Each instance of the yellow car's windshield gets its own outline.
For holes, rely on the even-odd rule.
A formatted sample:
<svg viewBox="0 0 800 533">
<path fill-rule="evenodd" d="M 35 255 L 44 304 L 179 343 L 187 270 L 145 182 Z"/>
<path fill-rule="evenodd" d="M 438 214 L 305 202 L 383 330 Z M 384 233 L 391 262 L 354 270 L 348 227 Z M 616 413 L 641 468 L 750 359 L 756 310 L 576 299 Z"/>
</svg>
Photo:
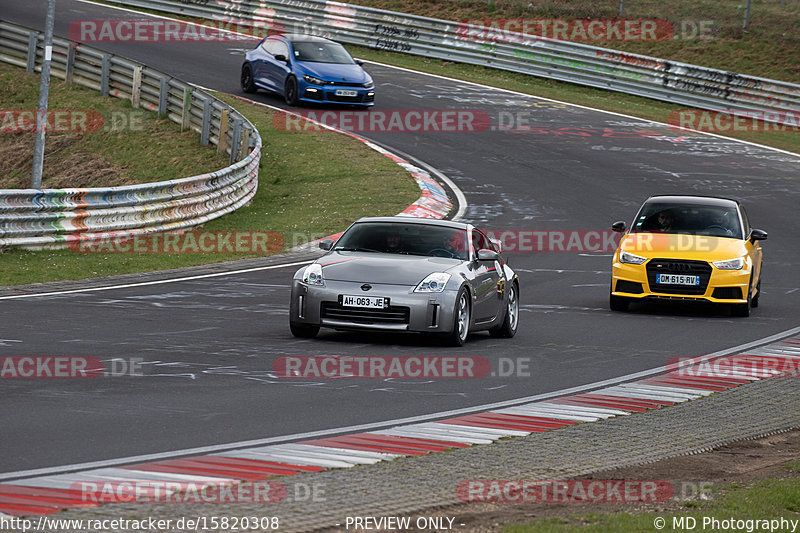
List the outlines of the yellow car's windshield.
<svg viewBox="0 0 800 533">
<path fill-rule="evenodd" d="M 699 235 L 743 239 L 742 223 L 736 208 L 725 206 L 652 202 L 644 205 L 634 221 L 631 232 L 636 233 L 650 232 L 657 233 Z"/>
</svg>

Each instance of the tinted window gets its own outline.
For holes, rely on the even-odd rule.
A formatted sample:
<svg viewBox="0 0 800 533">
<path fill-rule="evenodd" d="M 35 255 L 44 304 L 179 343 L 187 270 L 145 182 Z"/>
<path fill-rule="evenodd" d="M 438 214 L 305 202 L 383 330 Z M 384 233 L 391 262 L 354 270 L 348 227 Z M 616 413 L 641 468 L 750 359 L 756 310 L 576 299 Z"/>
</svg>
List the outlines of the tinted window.
<svg viewBox="0 0 800 533">
<path fill-rule="evenodd" d="M 306 41 L 292 42 L 294 53 L 294 58 L 300 61 L 343 64 L 354 64 L 354 61 L 347 51 L 342 46 L 337 43 L 316 42 Z"/>
<path fill-rule="evenodd" d="M 337 242 L 333 250 L 352 251 L 446 257 L 451 257 L 466 260 L 468 255 L 466 230 L 434 225 L 381 222 L 365 222 L 353 225 Z"/>
</svg>

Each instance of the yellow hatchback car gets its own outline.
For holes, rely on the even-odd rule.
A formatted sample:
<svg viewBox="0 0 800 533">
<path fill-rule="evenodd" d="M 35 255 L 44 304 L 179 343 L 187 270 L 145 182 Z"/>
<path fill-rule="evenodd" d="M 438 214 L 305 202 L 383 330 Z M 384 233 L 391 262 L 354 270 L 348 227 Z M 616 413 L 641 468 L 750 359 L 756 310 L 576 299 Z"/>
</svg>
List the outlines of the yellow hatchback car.
<svg viewBox="0 0 800 533">
<path fill-rule="evenodd" d="M 738 201 L 723 198 L 692 196 L 652 196 L 644 202 L 629 230 L 624 221 L 614 222 L 612 229 L 623 234 L 613 257 L 610 306 L 614 311 L 626 311 L 631 302 L 659 300 L 682 301 L 704 301 L 729 305 L 735 316 L 749 316 L 751 308 L 758 306 L 761 289 L 762 250 L 759 241 L 767 239 L 767 232 L 750 227 L 744 208 Z"/>
</svg>

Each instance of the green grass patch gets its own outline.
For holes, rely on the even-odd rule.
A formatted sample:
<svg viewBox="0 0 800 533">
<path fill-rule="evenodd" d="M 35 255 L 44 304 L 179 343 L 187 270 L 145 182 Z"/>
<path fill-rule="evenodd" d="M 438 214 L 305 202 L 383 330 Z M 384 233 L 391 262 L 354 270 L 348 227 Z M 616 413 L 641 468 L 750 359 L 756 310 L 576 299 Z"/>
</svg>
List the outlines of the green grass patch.
<svg viewBox="0 0 800 533">
<path fill-rule="evenodd" d="M 764 520 L 784 518 L 788 520 L 800 520 L 800 484 L 796 478 L 789 479 L 767 479 L 746 488 L 738 488 L 731 486 L 722 490 L 718 499 L 711 501 L 705 501 L 690 509 L 676 513 L 630 513 L 626 512 L 608 513 L 589 513 L 560 518 L 542 519 L 523 524 L 514 524 L 503 529 L 503 533 L 568 533 L 572 532 L 593 533 L 614 533 L 622 531 L 656 531 L 654 525 L 657 519 L 663 519 L 665 526 L 661 531 L 688 531 L 689 527 L 680 528 L 678 520 L 690 517 L 696 520 L 695 530 L 711 530 L 711 523 L 703 527 L 703 519 L 714 518 L 721 522 L 725 520 Z"/>
<path fill-rule="evenodd" d="M 394 215 L 402 210 L 419 197 L 419 188 L 406 171 L 389 159 L 350 137 L 327 131 L 286 132 L 277 130 L 273 125 L 273 110 L 224 95 L 217 95 L 248 117 L 260 131 L 264 145 L 260 168 L 259 190 L 251 204 L 205 225 L 201 230 L 214 232 L 227 231 L 274 231 L 283 233 L 288 245 L 340 231 L 361 216 Z M 44 251 L 14 250 L 0 254 L 0 285 L 15 285 L 38 282 L 77 279 L 176 268 L 259 256 L 254 254 L 183 253 L 179 254 L 79 253 L 68 250 Z M 194 143 L 200 142 L 195 133 Z"/>
<path fill-rule="evenodd" d="M 166 119 L 159 119 L 156 113 L 132 108 L 129 101 L 101 96 L 100 92 L 52 78 L 47 109 L 57 114 L 56 129 L 46 135 L 42 187 L 47 188 L 92 187 L 127 185 L 145 182 L 161 181 L 200 174 L 228 166 L 226 154 L 218 154 L 214 147 L 200 145 L 198 134 L 192 131 L 181 132 L 178 125 Z M 0 62 L 0 108 L 3 112 L 0 122 L 0 188 L 30 188 L 35 134 L 25 128 L 33 123 L 24 114 L 7 112 L 36 112 L 40 77 L 13 65 Z"/>
</svg>

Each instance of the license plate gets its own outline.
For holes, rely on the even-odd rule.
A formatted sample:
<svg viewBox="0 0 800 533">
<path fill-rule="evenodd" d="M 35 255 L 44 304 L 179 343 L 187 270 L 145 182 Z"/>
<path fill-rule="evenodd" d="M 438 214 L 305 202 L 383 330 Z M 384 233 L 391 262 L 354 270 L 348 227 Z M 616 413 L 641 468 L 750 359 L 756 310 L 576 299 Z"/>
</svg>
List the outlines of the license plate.
<svg viewBox="0 0 800 533">
<path fill-rule="evenodd" d="M 354 97 L 358 95 L 358 92 L 355 90 L 351 90 L 339 89 L 335 91 L 336 96 Z"/>
<path fill-rule="evenodd" d="M 658 274 L 656 278 L 656 283 L 661 284 L 679 285 L 700 286 L 700 276 L 668 274 Z"/>
<path fill-rule="evenodd" d="M 381 309 L 385 308 L 387 303 L 387 299 L 383 297 L 378 297 L 355 295 L 342 295 L 342 305 L 349 307 L 374 308 Z"/>
</svg>

